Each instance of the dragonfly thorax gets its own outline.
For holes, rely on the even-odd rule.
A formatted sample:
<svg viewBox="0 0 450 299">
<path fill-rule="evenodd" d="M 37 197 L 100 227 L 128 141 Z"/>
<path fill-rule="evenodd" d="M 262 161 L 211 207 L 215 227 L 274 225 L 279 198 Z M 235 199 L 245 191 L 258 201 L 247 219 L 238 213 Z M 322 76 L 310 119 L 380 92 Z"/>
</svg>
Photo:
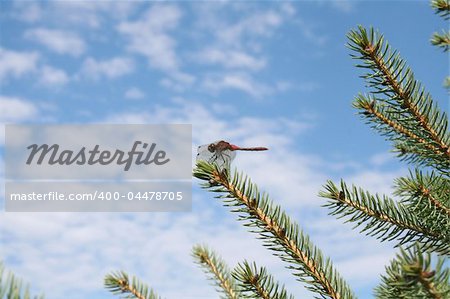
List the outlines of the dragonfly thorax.
<svg viewBox="0 0 450 299">
<path fill-rule="evenodd" d="M 229 143 L 225 141 L 221 140 L 222 141 L 219 141 L 212 143 L 208 145 L 208 151 L 212 153 L 219 151 L 229 150 L 233 150 L 232 149 Z"/>
</svg>

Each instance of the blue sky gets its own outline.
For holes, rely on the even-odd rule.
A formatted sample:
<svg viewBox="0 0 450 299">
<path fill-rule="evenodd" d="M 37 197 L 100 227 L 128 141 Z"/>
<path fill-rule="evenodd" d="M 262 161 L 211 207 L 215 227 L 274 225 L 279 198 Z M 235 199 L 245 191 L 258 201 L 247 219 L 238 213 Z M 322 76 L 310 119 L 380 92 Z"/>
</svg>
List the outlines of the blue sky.
<svg viewBox="0 0 450 299">
<path fill-rule="evenodd" d="M 267 146 L 271 149 L 263 154 L 241 153 L 233 165 L 248 174 L 310 234 L 312 240 L 331 258 L 360 298 L 368 298 L 385 266 L 395 253 L 391 244 L 379 245 L 377 241 L 360 235 L 350 227 L 326 215 L 317 194 L 325 180 L 342 178 L 375 192 L 389 193 L 394 178 L 407 172 L 406 165 L 397 162 L 389 152 L 389 144 L 367 127 L 351 107 L 352 98 L 359 92 L 365 92 L 360 70 L 355 68 L 345 44 L 347 32 L 359 24 L 377 27 L 406 60 L 442 108 L 448 109 L 448 99 L 442 83 L 449 70 L 444 53 L 429 44 L 431 34 L 446 26 L 440 17 L 435 16 L 427 1 L 306 1 L 286 2 L 256 1 L 234 2 L 225 1 L 167 2 L 18 2 L 2 1 L 0 12 L 0 122 L 5 123 L 188 123 L 193 125 L 193 150 L 198 145 L 222 139 L 241 145 Z M 102 287 L 102 276 L 112 269 L 124 269 L 139 276 L 155 288 L 164 298 L 216 298 L 216 294 L 190 257 L 190 248 L 197 243 L 206 243 L 219 252 L 232 266 L 245 258 L 266 266 L 299 298 L 313 298 L 301 285 L 295 282 L 284 266 L 260 245 L 212 195 L 198 188 L 198 181 L 193 180 L 193 213 L 161 213 L 111 214 L 106 213 L 0 214 L 1 254 L 7 266 L 33 285 L 34 290 L 45 292 L 48 298 L 113 298 Z"/>
</svg>

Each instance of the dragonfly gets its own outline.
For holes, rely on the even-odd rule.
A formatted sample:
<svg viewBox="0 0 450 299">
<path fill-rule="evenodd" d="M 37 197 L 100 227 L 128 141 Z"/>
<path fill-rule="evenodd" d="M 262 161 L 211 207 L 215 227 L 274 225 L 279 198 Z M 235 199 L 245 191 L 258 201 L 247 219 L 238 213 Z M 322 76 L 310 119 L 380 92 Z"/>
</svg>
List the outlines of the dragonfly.
<svg viewBox="0 0 450 299">
<path fill-rule="evenodd" d="M 201 160 L 210 163 L 214 163 L 220 168 L 228 165 L 232 162 L 236 155 L 236 151 L 264 151 L 269 149 L 265 147 L 240 147 L 225 141 L 221 140 L 213 143 L 203 145 L 198 147 L 197 161 Z"/>
</svg>

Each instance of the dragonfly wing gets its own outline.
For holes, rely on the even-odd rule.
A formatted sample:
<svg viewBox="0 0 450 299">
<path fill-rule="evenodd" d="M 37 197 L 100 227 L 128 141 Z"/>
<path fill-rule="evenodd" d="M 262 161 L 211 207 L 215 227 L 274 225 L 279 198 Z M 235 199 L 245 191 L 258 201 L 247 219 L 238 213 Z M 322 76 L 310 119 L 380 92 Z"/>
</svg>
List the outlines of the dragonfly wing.
<svg viewBox="0 0 450 299">
<path fill-rule="evenodd" d="M 214 152 L 209 151 L 208 147 L 209 145 L 210 144 L 206 144 L 198 147 L 196 160 L 198 161 L 200 160 L 205 161 L 211 163 L 216 159 L 216 153 Z"/>
<path fill-rule="evenodd" d="M 215 158 L 215 159 L 213 162 L 220 168 L 228 168 L 233 159 L 235 158 L 236 154 L 234 151 L 228 150 L 222 150 L 224 151 L 217 152 Z"/>
<path fill-rule="evenodd" d="M 221 151 L 219 155 L 218 153 L 218 159 L 222 159 L 220 160 L 223 161 L 224 164 L 232 162 L 236 156 L 236 152 L 235 151 L 227 150 L 223 150 L 225 151 Z"/>
<path fill-rule="evenodd" d="M 198 147 L 198 153 L 196 159 L 198 161 L 200 160 L 205 161 L 209 163 L 214 163 L 219 167 L 223 167 L 230 164 L 231 161 L 235 158 L 236 154 L 234 151 L 229 150 L 215 151 L 212 152 L 207 148 L 211 145 L 210 144 L 204 145 Z"/>
</svg>

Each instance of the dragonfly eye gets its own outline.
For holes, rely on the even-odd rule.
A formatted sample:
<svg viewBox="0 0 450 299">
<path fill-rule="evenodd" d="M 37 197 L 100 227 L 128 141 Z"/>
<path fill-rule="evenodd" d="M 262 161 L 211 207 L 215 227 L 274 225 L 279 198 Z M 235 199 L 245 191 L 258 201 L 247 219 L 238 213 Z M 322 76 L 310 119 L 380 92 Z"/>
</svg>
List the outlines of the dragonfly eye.
<svg viewBox="0 0 450 299">
<path fill-rule="evenodd" d="M 208 146 L 208 150 L 213 153 L 215 151 L 215 147 L 216 147 L 214 143 L 213 143 Z"/>
</svg>

